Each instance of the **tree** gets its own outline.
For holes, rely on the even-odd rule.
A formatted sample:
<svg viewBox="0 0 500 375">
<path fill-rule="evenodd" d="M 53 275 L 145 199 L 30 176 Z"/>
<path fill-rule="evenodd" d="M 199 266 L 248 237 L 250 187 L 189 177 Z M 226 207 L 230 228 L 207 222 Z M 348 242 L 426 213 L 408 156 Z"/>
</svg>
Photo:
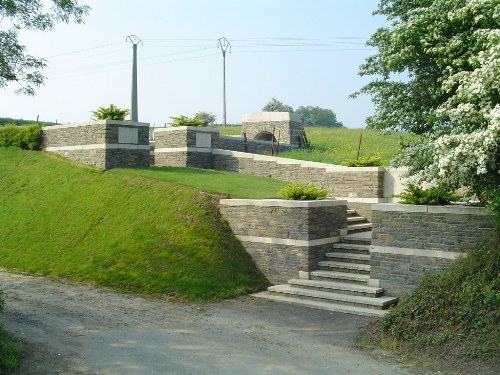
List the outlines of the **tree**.
<svg viewBox="0 0 500 375">
<path fill-rule="evenodd" d="M 314 126 L 337 127 L 341 127 L 344 125 L 337 120 L 336 114 L 330 109 L 323 108 L 310 106 L 301 106 L 295 111 L 301 118 L 304 126 Z"/>
<path fill-rule="evenodd" d="M 0 88 L 4 88 L 11 83 L 16 83 L 21 86 L 15 92 L 30 95 L 35 95 L 35 87 L 39 87 L 44 81 L 45 77 L 39 71 L 46 66 L 46 60 L 26 54 L 26 47 L 19 43 L 18 36 L 20 30 L 25 29 L 45 31 L 53 29 L 57 23 L 62 22 L 69 23 L 72 19 L 77 23 L 82 23 L 84 16 L 88 14 L 90 8 L 85 5 L 79 5 L 78 0 L 52 0 L 53 5 L 50 9 L 46 9 L 46 2 L 41 0 L 0 0 Z"/>
<path fill-rule="evenodd" d="M 290 106 L 285 104 L 273 97 L 262 109 L 262 111 L 267 112 L 293 112 L 293 108 Z"/>
<path fill-rule="evenodd" d="M 378 48 L 377 54 L 370 56 L 360 68 L 360 75 L 376 75 L 380 76 L 353 95 L 370 94 L 376 107 L 376 113 L 367 119 L 369 127 L 380 129 L 401 129 L 424 135 L 419 140 L 405 146 L 396 163 L 410 166 L 409 175 L 420 181 L 448 183 L 452 188 L 467 187 L 485 203 L 489 202 L 500 206 L 500 7 L 498 0 L 381 0 L 376 14 L 386 15 L 392 26 L 378 29 L 368 41 L 368 45 Z"/>
<path fill-rule="evenodd" d="M 95 111 L 92 112 L 94 120 L 117 120 L 122 121 L 126 118 L 124 117 L 129 114 L 129 109 L 122 109 L 117 107 L 113 104 L 110 104 L 109 107 L 100 107 Z"/>
<path fill-rule="evenodd" d="M 203 112 L 205 111 L 200 111 L 195 114 L 195 117 L 203 121 L 203 122 L 202 126 L 206 127 L 215 123 L 216 119 L 216 115 L 212 114 L 214 113 Z"/>
</svg>

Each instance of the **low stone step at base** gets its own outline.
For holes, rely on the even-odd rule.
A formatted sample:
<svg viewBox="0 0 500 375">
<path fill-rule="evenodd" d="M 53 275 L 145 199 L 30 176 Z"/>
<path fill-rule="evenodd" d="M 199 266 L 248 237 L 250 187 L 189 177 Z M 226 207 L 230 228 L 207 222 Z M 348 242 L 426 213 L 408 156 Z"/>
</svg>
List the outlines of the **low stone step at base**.
<svg viewBox="0 0 500 375">
<path fill-rule="evenodd" d="M 353 283 L 361 285 L 367 285 L 368 281 L 371 277 L 369 275 L 352 273 L 340 272 L 320 270 L 316 270 L 309 273 L 312 280 L 336 281 L 337 282 Z"/>
<path fill-rule="evenodd" d="M 318 262 L 318 267 L 322 270 L 328 270 L 340 272 L 357 273 L 369 274 L 370 270 L 370 265 L 365 264 L 349 263 L 345 262 L 323 261 Z"/>
<path fill-rule="evenodd" d="M 325 254 L 325 256 L 328 260 L 332 260 L 333 261 L 337 260 L 337 262 L 341 261 L 346 262 L 364 264 L 369 264 L 370 262 L 370 255 L 364 254 L 358 254 L 339 252 L 330 252 Z"/>
<path fill-rule="evenodd" d="M 363 285 L 338 282 L 315 280 L 293 279 L 288 281 L 288 284 L 294 287 L 307 288 L 315 290 L 326 291 L 345 294 L 364 296 L 375 298 L 376 297 L 382 296 L 384 292 L 383 288 L 370 287 Z"/>
<path fill-rule="evenodd" d="M 268 292 L 262 292 L 251 295 L 255 297 L 263 298 L 275 301 L 312 308 L 335 312 L 367 316 L 382 316 L 388 312 L 388 310 L 378 310 L 354 306 L 342 305 L 326 302 L 311 300 L 304 300 L 293 297 L 284 296 L 272 294 Z"/>
<path fill-rule="evenodd" d="M 352 209 L 347 209 L 347 215 L 355 215 L 356 213 L 356 211 Z"/>
<path fill-rule="evenodd" d="M 268 288 L 268 292 L 273 293 L 283 294 L 287 296 L 295 296 L 299 298 L 327 301 L 341 305 L 346 305 L 383 310 L 388 308 L 397 301 L 397 298 L 389 297 L 375 297 L 377 298 L 329 292 L 294 287 L 287 284 L 282 285 L 276 285 Z"/>
</svg>

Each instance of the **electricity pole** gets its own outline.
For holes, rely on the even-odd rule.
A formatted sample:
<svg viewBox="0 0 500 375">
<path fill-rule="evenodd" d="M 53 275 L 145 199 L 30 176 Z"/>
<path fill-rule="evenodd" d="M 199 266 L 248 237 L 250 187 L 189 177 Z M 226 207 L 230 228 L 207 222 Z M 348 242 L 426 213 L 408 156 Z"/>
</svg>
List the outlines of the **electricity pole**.
<svg viewBox="0 0 500 375">
<path fill-rule="evenodd" d="M 229 48 L 230 53 L 231 51 L 231 46 L 228 40 L 224 37 L 218 39 L 218 47 L 221 49 L 223 57 L 223 125 L 226 126 L 226 84 L 225 63 L 226 52 Z"/>
<path fill-rule="evenodd" d="M 137 83 L 137 45 L 143 41 L 135 35 L 131 35 L 127 36 L 126 40 L 131 42 L 133 46 L 133 54 L 132 77 L 132 81 L 131 102 L 131 121 L 138 122 L 138 106 Z"/>
</svg>

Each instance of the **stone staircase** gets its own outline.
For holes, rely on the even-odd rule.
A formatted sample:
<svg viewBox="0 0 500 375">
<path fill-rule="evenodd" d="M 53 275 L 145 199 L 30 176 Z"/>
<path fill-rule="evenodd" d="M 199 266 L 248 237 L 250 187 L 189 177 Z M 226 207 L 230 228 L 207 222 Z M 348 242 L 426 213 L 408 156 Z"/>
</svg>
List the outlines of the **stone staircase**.
<svg viewBox="0 0 500 375">
<path fill-rule="evenodd" d="M 377 316 L 385 314 L 390 306 L 397 302 L 397 298 L 384 296 L 383 288 L 369 286 L 371 230 L 371 224 L 365 218 L 360 216 L 353 210 L 348 210 L 348 222 L 347 235 L 341 236 L 341 242 L 333 244 L 332 252 L 325 254 L 325 260 L 318 262 L 318 269 L 309 273 L 300 273 L 298 279 L 289 280 L 288 284 L 271 286 L 266 292 L 254 294 L 254 296 L 298 305 L 327 310 L 362 315 Z"/>
</svg>

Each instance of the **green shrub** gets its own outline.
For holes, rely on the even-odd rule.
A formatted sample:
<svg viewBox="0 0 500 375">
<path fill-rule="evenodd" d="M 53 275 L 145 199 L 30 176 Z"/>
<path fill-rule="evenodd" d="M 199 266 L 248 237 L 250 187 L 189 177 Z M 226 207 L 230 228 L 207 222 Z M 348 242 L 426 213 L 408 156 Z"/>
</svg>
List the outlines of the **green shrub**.
<svg viewBox="0 0 500 375">
<path fill-rule="evenodd" d="M 318 188 L 311 184 L 307 185 L 302 184 L 298 183 L 292 183 L 294 184 L 289 184 L 282 189 L 278 191 L 278 194 L 288 200 L 317 200 L 326 198 L 327 194 L 327 190 L 322 188 Z"/>
<path fill-rule="evenodd" d="M 113 104 L 110 104 L 109 107 L 99 107 L 96 111 L 92 111 L 94 121 L 95 120 L 116 120 L 123 121 L 129 113 L 129 109 L 122 109 L 117 107 Z"/>
<path fill-rule="evenodd" d="M 33 124 L 25 126 L 5 125 L 0 127 L 0 147 L 17 147 L 26 150 L 39 150 L 42 146 L 42 130 L 40 125 Z"/>
<path fill-rule="evenodd" d="M 357 167 L 376 166 L 380 166 L 384 163 L 383 162 L 381 158 L 377 156 L 370 156 L 366 157 L 360 157 L 358 160 L 350 159 L 343 161 L 343 164 L 350 167 Z"/>
<path fill-rule="evenodd" d="M 174 127 L 187 126 L 203 126 L 204 122 L 204 121 L 196 116 L 189 118 L 185 115 L 181 115 L 177 117 L 170 117 L 173 121 L 169 124 Z"/>
<path fill-rule="evenodd" d="M 425 189 L 419 186 L 411 184 L 408 184 L 401 194 L 393 196 L 400 198 L 402 204 L 419 205 L 446 205 L 453 201 L 457 201 L 460 197 L 451 192 L 447 185 L 442 184 Z"/>
<path fill-rule="evenodd" d="M 498 359 L 500 355 L 500 276 L 500 243 L 497 236 L 469 251 L 466 257 L 461 257 L 449 268 L 434 275 L 426 273 L 415 291 L 406 296 L 382 318 L 383 336 L 421 348 L 460 356 L 464 354 L 469 357 L 481 357 L 487 355 Z"/>
</svg>

